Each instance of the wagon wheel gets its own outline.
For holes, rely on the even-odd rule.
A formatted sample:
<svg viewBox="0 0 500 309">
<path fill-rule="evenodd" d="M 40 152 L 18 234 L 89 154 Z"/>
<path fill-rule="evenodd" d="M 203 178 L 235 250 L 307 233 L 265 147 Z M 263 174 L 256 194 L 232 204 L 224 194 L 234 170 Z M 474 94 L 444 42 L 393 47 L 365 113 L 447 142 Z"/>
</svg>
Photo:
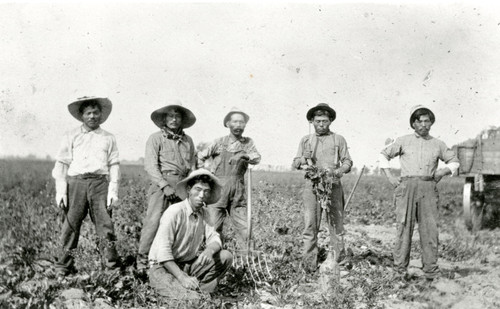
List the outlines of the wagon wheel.
<svg viewBox="0 0 500 309">
<path fill-rule="evenodd" d="M 467 178 L 463 190 L 463 203 L 464 219 L 466 227 L 470 231 L 477 231 L 481 228 L 482 224 L 483 204 L 483 197 L 481 193 L 474 190 L 473 178 L 471 179 Z"/>
</svg>

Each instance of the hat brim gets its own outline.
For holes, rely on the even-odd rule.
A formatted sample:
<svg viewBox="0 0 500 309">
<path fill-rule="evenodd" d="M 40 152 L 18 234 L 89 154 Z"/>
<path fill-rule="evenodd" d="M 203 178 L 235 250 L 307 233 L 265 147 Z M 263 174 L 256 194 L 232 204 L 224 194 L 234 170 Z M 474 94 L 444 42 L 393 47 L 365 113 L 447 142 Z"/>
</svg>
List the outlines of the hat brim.
<svg viewBox="0 0 500 309">
<path fill-rule="evenodd" d="M 196 122 L 196 118 L 192 112 L 188 109 L 180 105 L 169 105 L 156 110 L 151 114 L 151 119 L 159 128 L 163 128 L 166 124 L 165 123 L 165 118 L 167 111 L 171 109 L 175 109 L 179 111 L 182 115 L 182 128 L 185 129 L 191 127 Z"/>
<path fill-rule="evenodd" d="M 309 121 L 312 121 L 315 112 L 319 110 L 323 110 L 328 111 L 331 116 L 333 122 L 336 118 L 336 113 L 334 109 L 326 105 L 323 106 L 316 106 L 310 109 L 309 110 L 306 115 L 306 119 Z"/>
<path fill-rule="evenodd" d="M 246 123 L 248 123 L 250 117 L 249 116 L 249 115 L 241 111 L 230 111 L 224 118 L 223 123 L 224 127 L 227 127 L 227 123 L 230 119 L 233 114 L 239 114 L 243 115 L 244 118 Z"/>
<path fill-rule="evenodd" d="M 100 124 L 105 122 L 109 116 L 112 110 L 112 102 L 107 98 L 103 98 L 91 97 L 89 98 L 81 99 L 71 103 L 68 106 L 68 110 L 73 117 L 83 123 L 82 113 L 80 113 L 80 109 L 81 105 L 85 102 L 92 101 L 96 101 L 100 105 L 101 109 L 101 115 Z"/>
<path fill-rule="evenodd" d="M 409 123 L 410 121 L 410 126 L 413 130 L 414 129 L 413 124 L 416 119 L 416 117 L 415 113 L 420 110 L 424 110 L 430 114 L 430 119 L 432 124 L 436 123 L 435 122 L 435 116 L 434 114 L 429 108 L 425 107 L 421 107 L 414 110 L 410 116 Z"/>
<path fill-rule="evenodd" d="M 213 204 L 217 202 L 221 197 L 222 185 L 219 179 L 214 175 L 206 169 L 201 168 L 194 171 L 187 177 L 181 181 L 177 183 L 176 188 L 176 193 L 180 198 L 184 200 L 188 197 L 187 187 L 187 183 L 192 179 L 198 176 L 205 175 L 211 178 L 213 182 L 215 187 L 211 189 L 211 193 L 209 197 L 206 202 L 208 204 Z"/>
</svg>

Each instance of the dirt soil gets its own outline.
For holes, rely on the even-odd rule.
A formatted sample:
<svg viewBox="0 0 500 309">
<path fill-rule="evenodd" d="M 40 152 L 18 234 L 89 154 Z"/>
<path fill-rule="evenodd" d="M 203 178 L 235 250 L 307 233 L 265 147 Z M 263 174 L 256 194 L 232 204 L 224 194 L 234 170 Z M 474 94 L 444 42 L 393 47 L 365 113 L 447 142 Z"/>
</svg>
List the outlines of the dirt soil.
<svg viewBox="0 0 500 309">
<path fill-rule="evenodd" d="M 474 259 L 458 262 L 451 261 L 441 257 L 438 262 L 442 275 L 430 283 L 423 278 L 422 265 L 419 258 L 412 258 L 417 255 L 413 253 L 408 272 L 412 278 L 396 283 L 395 293 L 389 295 L 369 306 L 360 303 L 356 308 L 384 308 L 393 309 L 436 308 L 469 309 L 500 308 L 500 248 L 497 241 L 494 248 L 489 248 L 492 253 L 479 259 Z M 355 257 L 362 256 L 368 259 L 375 259 L 372 264 L 385 268 L 385 272 L 390 276 L 392 269 L 388 262 L 390 258 L 387 253 L 391 251 L 395 233 L 395 227 L 387 227 L 375 225 L 347 225 L 346 244 L 352 249 Z M 319 283 L 309 283 L 297 288 L 297 293 L 320 293 L 321 288 Z M 481 231 L 474 239 L 486 235 L 496 240 L 500 239 L 500 229 L 490 231 Z M 350 285 L 350 278 L 352 270 L 342 269 L 341 274 L 340 285 Z M 440 237 L 440 242 L 445 243 L 453 240 L 454 236 L 450 234 L 441 232 Z M 419 246 L 419 237 L 417 227 L 412 240 L 415 246 Z M 320 237 L 321 242 L 327 242 L 327 236 L 325 232 Z"/>
</svg>

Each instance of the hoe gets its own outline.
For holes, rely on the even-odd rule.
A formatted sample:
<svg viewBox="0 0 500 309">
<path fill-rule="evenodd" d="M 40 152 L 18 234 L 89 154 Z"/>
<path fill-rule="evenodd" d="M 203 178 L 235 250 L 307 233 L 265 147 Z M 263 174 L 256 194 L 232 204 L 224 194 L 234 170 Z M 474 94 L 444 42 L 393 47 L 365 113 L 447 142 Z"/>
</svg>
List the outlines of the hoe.
<svg viewBox="0 0 500 309">
<path fill-rule="evenodd" d="M 247 219 L 248 233 L 246 249 L 240 250 L 236 250 L 233 259 L 233 267 L 236 269 L 247 269 L 251 279 L 256 284 L 261 284 L 272 279 L 267 260 L 265 254 L 261 251 L 254 250 L 252 239 L 252 201 L 251 197 L 252 183 L 252 173 L 250 168 L 248 168 L 247 206 Z"/>
</svg>

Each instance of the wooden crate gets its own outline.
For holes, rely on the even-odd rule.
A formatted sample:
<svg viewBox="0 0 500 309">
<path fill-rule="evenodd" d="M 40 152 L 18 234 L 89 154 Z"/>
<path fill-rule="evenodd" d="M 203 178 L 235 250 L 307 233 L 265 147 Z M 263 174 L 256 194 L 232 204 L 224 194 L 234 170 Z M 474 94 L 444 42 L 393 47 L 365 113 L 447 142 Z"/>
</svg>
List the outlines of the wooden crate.
<svg viewBox="0 0 500 309">
<path fill-rule="evenodd" d="M 460 162 L 459 174 L 463 175 L 472 174 L 500 175 L 500 136 L 492 138 L 484 139 L 479 137 L 475 139 L 469 140 L 454 147 Z"/>
</svg>

